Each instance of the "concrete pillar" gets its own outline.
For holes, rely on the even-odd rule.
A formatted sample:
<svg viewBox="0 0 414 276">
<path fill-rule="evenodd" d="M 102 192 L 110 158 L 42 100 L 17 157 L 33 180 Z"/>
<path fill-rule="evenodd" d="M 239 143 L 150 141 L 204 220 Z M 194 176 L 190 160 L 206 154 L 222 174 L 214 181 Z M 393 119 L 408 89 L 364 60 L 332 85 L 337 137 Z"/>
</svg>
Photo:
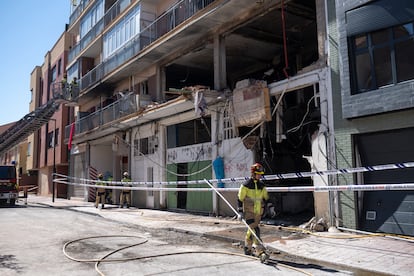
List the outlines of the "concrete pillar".
<svg viewBox="0 0 414 276">
<path fill-rule="evenodd" d="M 316 16 L 318 40 L 318 51 L 319 63 L 322 63 L 326 64 L 327 60 L 327 53 L 325 45 L 326 45 L 327 33 L 327 28 L 326 24 L 327 16 L 326 11 L 325 0 L 316 0 Z"/>
<path fill-rule="evenodd" d="M 162 171 L 158 174 L 162 177 L 161 178 L 162 181 L 166 181 L 167 177 L 165 167 L 167 166 L 166 161 L 167 139 L 166 126 L 164 125 L 159 125 L 159 131 L 158 136 L 159 140 L 158 147 L 158 151 L 160 158 L 159 157 L 160 164 L 162 164 L 163 165 L 158 168 Z M 161 191 L 155 193 L 159 193 L 159 195 L 155 195 L 155 198 L 158 198 L 159 202 L 159 204 L 158 205 L 156 201 L 155 203 L 155 208 L 159 208 L 162 209 L 167 207 L 167 192 Z M 156 187 L 161 187 L 157 183 Z"/>
<path fill-rule="evenodd" d="M 165 97 L 164 92 L 166 89 L 166 85 L 165 81 L 166 79 L 165 72 L 165 68 L 163 67 L 157 66 L 156 71 L 156 85 L 157 101 L 162 102 L 166 101 L 165 100 Z"/>
<path fill-rule="evenodd" d="M 223 89 L 227 87 L 227 83 L 226 78 L 227 80 L 226 69 L 226 54 L 225 39 L 224 37 L 220 35 L 216 35 L 214 38 L 214 88 L 215 90 L 219 90 Z"/>
</svg>

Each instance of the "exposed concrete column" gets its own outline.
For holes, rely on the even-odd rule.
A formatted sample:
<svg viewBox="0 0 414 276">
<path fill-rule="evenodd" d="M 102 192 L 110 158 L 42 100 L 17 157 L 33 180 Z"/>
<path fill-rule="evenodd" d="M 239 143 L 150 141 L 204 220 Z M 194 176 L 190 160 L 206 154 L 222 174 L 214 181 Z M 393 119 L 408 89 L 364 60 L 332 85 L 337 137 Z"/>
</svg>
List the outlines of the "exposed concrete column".
<svg viewBox="0 0 414 276">
<path fill-rule="evenodd" d="M 161 180 L 162 178 L 162 181 L 166 181 L 167 177 L 166 170 L 163 168 L 166 168 L 167 164 L 166 160 L 167 142 L 167 135 L 166 126 L 160 124 L 158 127 L 158 132 L 159 130 L 158 137 L 158 151 L 159 161 L 162 166 L 159 166 L 159 174 Z M 167 205 L 167 192 L 161 191 L 154 193 L 155 198 L 158 198 L 159 202 L 154 202 L 155 206 L 153 207 L 157 208 L 162 209 L 169 207 Z M 161 185 L 156 185 L 157 188 L 161 187 Z"/>
<path fill-rule="evenodd" d="M 165 96 L 163 92 L 166 91 L 166 84 L 165 67 L 156 66 L 156 85 L 157 101 L 164 102 L 165 100 Z"/>
<path fill-rule="evenodd" d="M 91 146 L 89 141 L 86 142 L 85 159 L 85 169 L 84 167 L 85 173 L 85 178 L 90 178 L 90 174 L 91 158 Z M 88 201 L 89 195 L 89 188 L 85 186 L 84 187 L 84 200 Z"/>
<path fill-rule="evenodd" d="M 220 35 L 216 35 L 214 38 L 214 89 L 216 90 L 220 90 L 225 88 L 227 87 L 226 60 L 226 54 L 225 39 L 224 37 Z"/>
<path fill-rule="evenodd" d="M 316 15 L 318 42 L 318 55 L 319 63 L 321 63 L 326 64 L 327 60 L 326 42 L 327 38 L 327 28 L 326 24 L 327 16 L 326 11 L 325 0 L 316 0 Z"/>
</svg>

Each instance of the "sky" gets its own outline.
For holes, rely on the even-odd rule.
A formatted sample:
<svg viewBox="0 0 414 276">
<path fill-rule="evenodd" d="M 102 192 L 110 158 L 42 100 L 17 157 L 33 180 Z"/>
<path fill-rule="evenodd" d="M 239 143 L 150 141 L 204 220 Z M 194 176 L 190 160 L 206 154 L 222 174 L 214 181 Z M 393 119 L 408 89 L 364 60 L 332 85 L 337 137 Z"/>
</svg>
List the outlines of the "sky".
<svg viewBox="0 0 414 276">
<path fill-rule="evenodd" d="M 44 58 L 48 50 L 52 48 L 65 29 L 65 24 L 69 22 L 69 18 L 71 11 L 71 0 L 0 0 L 0 31 L 1 35 L 0 58 L 0 93 L 2 97 L 0 101 L 0 125 L 4 125 L 22 119 L 25 115 L 29 113 L 29 105 L 31 100 L 30 85 L 30 74 L 36 66 L 41 66 L 44 62 Z"/>
</svg>

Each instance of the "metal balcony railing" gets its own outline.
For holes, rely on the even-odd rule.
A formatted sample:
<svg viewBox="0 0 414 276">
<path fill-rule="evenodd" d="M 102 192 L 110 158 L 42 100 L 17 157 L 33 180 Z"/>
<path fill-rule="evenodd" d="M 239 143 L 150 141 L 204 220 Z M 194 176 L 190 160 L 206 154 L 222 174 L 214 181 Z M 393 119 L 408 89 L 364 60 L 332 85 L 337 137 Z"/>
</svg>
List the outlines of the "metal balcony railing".
<svg viewBox="0 0 414 276">
<path fill-rule="evenodd" d="M 75 134 L 79 134 L 96 128 L 119 119 L 136 112 L 139 110 L 139 96 L 131 92 L 130 92 L 115 102 L 111 104 L 106 106 L 99 110 L 95 112 L 82 117 L 75 121 Z M 71 125 L 65 126 L 65 139 L 69 138 Z"/>
<path fill-rule="evenodd" d="M 82 12 L 88 5 L 91 0 L 81 0 L 80 2 L 73 11 L 71 15 L 70 16 L 69 21 L 69 25 L 71 25 L 78 19 Z"/>
<path fill-rule="evenodd" d="M 79 90 L 72 95 L 75 99 L 79 96 L 79 92 L 88 88 L 96 84 L 112 71 L 140 52 L 144 48 L 165 34 L 169 32 L 199 11 L 203 9 L 216 0 L 181 0 L 165 13 L 147 26 L 140 33 L 127 43 L 113 55 L 98 65 L 78 80 Z M 140 105 L 138 95 L 130 94 L 111 104 L 98 111 L 78 119 L 75 123 L 75 134 L 79 134 L 90 130 L 138 111 Z M 61 89 L 58 95 L 62 95 L 62 98 L 69 99 L 63 95 L 69 95 L 66 89 Z M 65 138 L 68 138 L 70 134 L 70 124 L 65 129 Z M 55 91 L 59 91 L 57 87 Z"/>
<path fill-rule="evenodd" d="M 145 28 L 136 36 L 128 42 L 114 54 L 104 61 L 97 65 L 94 69 L 90 71 L 81 78 L 80 87 L 81 91 L 90 87 L 102 80 L 105 76 L 131 58 L 135 56 L 144 48 L 152 43 L 159 38 L 172 30 L 199 11 L 203 9 L 216 0 L 182 0 L 178 2 L 164 14 L 159 17 Z"/>
<path fill-rule="evenodd" d="M 79 90 L 80 92 L 79 86 L 79 82 L 74 82 L 70 83 L 64 82 L 55 82 L 51 84 L 51 87 L 53 95 L 53 99 L 56 101 L 64 101 L 68 102 L 75 101 L 79 96 Z"/>
</svg>

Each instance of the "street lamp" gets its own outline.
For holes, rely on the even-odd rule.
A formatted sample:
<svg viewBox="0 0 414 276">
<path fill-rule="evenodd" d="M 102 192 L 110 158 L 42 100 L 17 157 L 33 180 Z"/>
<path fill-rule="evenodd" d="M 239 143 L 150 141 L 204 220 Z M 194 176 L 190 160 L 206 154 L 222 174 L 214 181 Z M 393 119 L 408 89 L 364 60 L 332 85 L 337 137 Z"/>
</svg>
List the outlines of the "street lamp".
<svg viewBox="0 0 414 276">
<path fill-rule="evenodd" d="M 52 183 L 52 202 L 55 202 L 55 180 L 54 182 L 56 171 L 56 146 L 55 148 L 56 142 L 56 119 L 49 119 L 54 121 L 54 125 L 53 140 L 53 166 Z"/>
</svg>

